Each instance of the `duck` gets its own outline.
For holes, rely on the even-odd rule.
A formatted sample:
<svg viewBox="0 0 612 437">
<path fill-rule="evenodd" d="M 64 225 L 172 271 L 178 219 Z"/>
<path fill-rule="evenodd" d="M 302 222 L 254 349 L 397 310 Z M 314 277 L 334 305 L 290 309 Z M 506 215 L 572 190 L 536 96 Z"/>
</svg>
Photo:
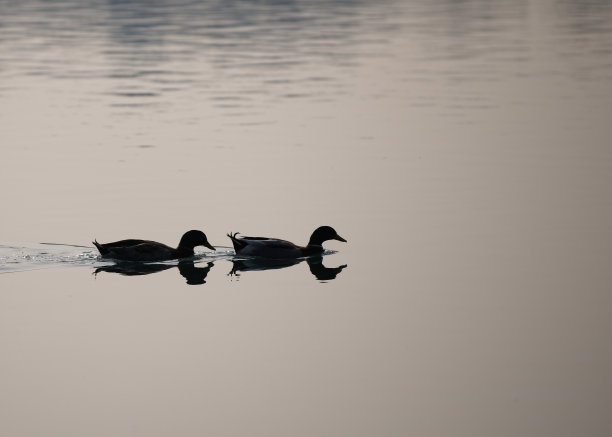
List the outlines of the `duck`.
<svg viewBox="0 0 612 437">
<path fill-rule="evenodd" d="M 230 234 L 226 234 L 231 240 L 237 255 L 270 258 L 276 259 L 299 258 L 322 254 L 323 250 L 322 243 L 331 239 L 343 242 L 348 242 L 343 238 L 330 226 L 321 226 L 313 232 L 307 245 L 305 246 L 300 246 L 288 241 L 275 238 L 261 237 L 249 237 L 245 236 L 237 237 L 238 233 Z"/>
<path fill-rule="evenodd" d="M 94 240 L 93 243 L 103 257 L 111 258 L 119 260 L 132 261 L 163 261 L 190 257 L 194 256 L 194 247 L 199 246 L 204 246 L 214 251 L 215 249 L 208 241 L 204 232 L 197 230 L 190 230 L 183 235 L 177 247 L 173 248 L 161 243 L 153 241 L 136 239 L 129 239 L 108 243 L 102 244 Z"/>
</svg>

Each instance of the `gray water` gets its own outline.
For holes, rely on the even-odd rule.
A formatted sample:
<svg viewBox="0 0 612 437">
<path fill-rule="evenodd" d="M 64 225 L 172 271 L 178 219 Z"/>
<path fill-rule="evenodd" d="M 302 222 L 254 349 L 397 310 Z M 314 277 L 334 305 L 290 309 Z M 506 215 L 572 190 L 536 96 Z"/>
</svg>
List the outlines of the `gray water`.
<svg viewBox="0 0 612 437">
<path fill-rule="evenodd" d="M 8 436 L 201 436 L 373 436 L 609 436 L 612 432 L 611 310 L 612 212 L 612 3 L 605 1 L 190 1 L 27 1 L 0 1 L 0 378 L 0 434 Z M 329 241 L 322 259 L 266 266 L 235 257 L 226 232 L 278 237 L 304 244 L 317 225 L 332 225 L 348 242 Z M 199 250 L 191 260 L 128 266 L 99 258 L 91 242 L 143 237 L 175 245 L 187 229 L 203 229 L 218 251 Z"/>
</svg>

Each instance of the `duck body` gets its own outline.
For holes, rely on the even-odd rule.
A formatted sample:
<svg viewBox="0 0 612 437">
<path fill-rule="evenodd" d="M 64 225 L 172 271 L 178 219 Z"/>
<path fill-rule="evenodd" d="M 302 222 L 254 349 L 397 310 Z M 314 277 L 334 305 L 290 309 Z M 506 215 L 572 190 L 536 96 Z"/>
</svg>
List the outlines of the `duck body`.
<svg viewBox="0 0 612 437">
<path fill-rule="evenodd" d="M 306 246 L 299 246 L 291 242 L 282 239 L 263 237 L 249 237 L 245 236 L 237 237 L 237 233 L 227 235 L 232 242 L 237 255 L 255 257 L 261 257 L 275 259 L 284 259 L 299 258 L 322 254 L 323 250 L 322 242 L 332 239 L 344 242 L 347 241 L 338 235 L 334 229 L 328 226 L 322 226 L 315 230 Z"/>
<path fill-rule="evenodd" d="M 158 242 L 147 240 L 133 239 L 129 239 L 108 243 L 101 244 L 95 241 L 93 243 L 99 251 L 102 257 L 128 261 L 163 261 L 190 257 L 194 256 L 194 247 L 202 245 L 210 249 L 215 250 L 213 246 L 208 242 L 206 236 L 202 231 L 192 230 L 184 234 L 179 243 L 178 247 L 174 248 Z"/>
<path fill-rule="evenodd" d="M 262 237 L 253 237 L 243 236 L 239 238 L 234 235 L 228 234 L 233 244 L 236 254 L 244 256 L 255 256 L 278 259 L 294 258 L 298 258 L 312 254 L 322 252 L 323 249 L 320 245 L 318 248 L 312 247 L 300 247 L 288 241 L 279 239 Z"/>
</svg>

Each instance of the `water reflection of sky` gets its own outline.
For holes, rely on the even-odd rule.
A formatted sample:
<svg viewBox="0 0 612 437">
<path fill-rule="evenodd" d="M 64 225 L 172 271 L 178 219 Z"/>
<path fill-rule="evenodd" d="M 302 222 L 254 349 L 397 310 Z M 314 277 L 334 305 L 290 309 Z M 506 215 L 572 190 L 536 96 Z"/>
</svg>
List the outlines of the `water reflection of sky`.
<svg viewBox="0 0 612 437">
<path fill-rule="evenodd" d="M 182 2 L 152 2 L 132 1 L 86 3 L 66 1 L 49 3 L 25 2 L 3 7 L 1 41 L 4 48 L 0 53 L 6 74 L 44 76 L 55 79 L 78 80 L 112 78 L 115 86 L 109 91 L 118 105 L 123 100 L 136 100 L 138 104 L 151 103 L 162 94 L 186 88 L 215 95 L 226 104 L 228 100 L 246 99 L 255 94 L 271 93 L 290 98 L 310 95 L 308 90 L 301 93 L 287 92 L 287 84 L 314 82 L 319 90 L 334 86 L 334 77 L 314 73 L 318 64 L 324 63 L 342 70 L 358 60 L 359 45 L 368 44 L 367 36 L 375 29 L 384 31 L 376 37 L 382 38 L 396 29 L 392 24 L 393 10 L 398 7 L 391 2 L 385 7 L 372 8 L 365 2 Z M 228 90 L 226 81 L 233 81 L 235 85 Z"/>
<path fill-rule="evenodd" d="M 213 107 L 223 110 L 250 109 L 285 99 L 309 99 L 333 101 L 338 94 L 345 92 L 357 65 L 380 56 L 394 56 L 405 65 L 404 79 L 426 84 L 434 78 L 444 78 L 448 85 L 497 81 L 509 73 L 518 75 L 535 74 L 524 66 L 540 53 L 530 47 L 534 32 L 549 32 L 559 56 L 567 57 L 569 63 L 594 51 L 610 54 L 611 9 L 609 2 L 556 2 L 553 8 L 538 2 L 420 1 L 407 2 L 321 1 L 218 1 L 196 2 L 135 1 L 85 2 L 72 1 L 44 2 L 26 1 L 3 5 L 0 17 L 0 60 L 4 87 L 11 89 L 11 79 L 21 76 L 39 76 L 62 81 L 92 81 L 89 93 L 111 106 L 119 108 L 166 107 L 173 99 L 173 93 L 188 93 L 207 97 Z M 608 75 L 605 61 L 599 65 L 591 63 L 574 67 L 584 79 L 603 74 Z M 454 104 L 488 107 L 482 96 L 455 94 Z M 414 96 L 414 106 L 431 104 L 429 95 Z M 555 15 L 553 29 L 544 15 Z"/>
</svg>

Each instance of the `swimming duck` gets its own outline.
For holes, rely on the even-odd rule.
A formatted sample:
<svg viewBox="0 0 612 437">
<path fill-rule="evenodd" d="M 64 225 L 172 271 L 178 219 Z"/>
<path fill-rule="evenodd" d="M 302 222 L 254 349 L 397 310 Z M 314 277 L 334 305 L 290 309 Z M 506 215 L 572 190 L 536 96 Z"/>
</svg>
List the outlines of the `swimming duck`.
<svg viewBox="0 0 612 437">
<path fill-rule="evenodd" d="M 279 239 L 263 237 L 249 237 L 243 236 L 238 238 L 236 233 L 227 235 L 232 241 L 235 251 L 237 255 L 251 256 L 255 256 L 280 259 L 285 258 L 297 258 L 320 254 L 323 252 L 322 242 L 333 239 L 344 242 L 347 241 L 338 235 L 336 231 L 330 226 L 321 226 L 315 230 L 311 236 L 307 246 L 303 247 L 287 241 Z"/>
<path fill-rule="evenodd" d="M 194 256 L 194 247 L 202 245 L 212 250 L 216 250 L 208 241 L 206 236 L 202 231 L 196 230 L 190 230 L 183 235 L 179 243 L 177 248 L 172 248 L 159 242 L 135 239 L 130 239 L 122 240 L 110 243 L 101 244 L 96 241 L 92 242 L 97 248 L 102 256 L 120 260 L 135 261 L 162 261 L 190 257 Z"/>
</svg>

